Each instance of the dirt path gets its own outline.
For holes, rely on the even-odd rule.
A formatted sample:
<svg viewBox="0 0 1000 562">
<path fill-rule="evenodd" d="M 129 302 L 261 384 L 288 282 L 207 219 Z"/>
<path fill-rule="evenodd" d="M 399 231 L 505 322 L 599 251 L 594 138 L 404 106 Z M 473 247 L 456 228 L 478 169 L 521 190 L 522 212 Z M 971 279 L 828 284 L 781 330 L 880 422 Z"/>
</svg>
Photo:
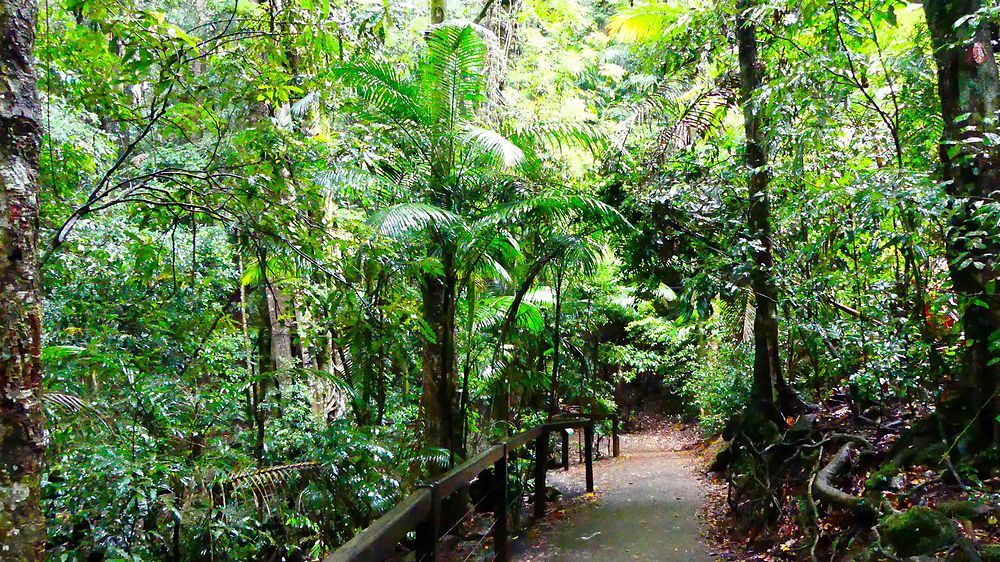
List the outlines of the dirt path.
<svg viewBox="0 0 1000 562">
<path fill-rule="evenodd" d="M 595 496 L 584 494 L 582 467 L 576 466 L 565 472 L 556 470 L 549 472 L 548 483 L 565 493 L 556 511 L 514 544 L 514 560 L 522 562 L 613 562 L 624 561 L 709 562 L 713 560 L 702 543 L 699 512 L 704 500 L 705 489 L 696 474 L 694 455 L 683 450 L 687 442 L 683 434 L 668 427 L 661 427 L 655 432 L 622 436 L 622 454 L 621 458 L 603 460 L 595 465 Z"/>
</svg>

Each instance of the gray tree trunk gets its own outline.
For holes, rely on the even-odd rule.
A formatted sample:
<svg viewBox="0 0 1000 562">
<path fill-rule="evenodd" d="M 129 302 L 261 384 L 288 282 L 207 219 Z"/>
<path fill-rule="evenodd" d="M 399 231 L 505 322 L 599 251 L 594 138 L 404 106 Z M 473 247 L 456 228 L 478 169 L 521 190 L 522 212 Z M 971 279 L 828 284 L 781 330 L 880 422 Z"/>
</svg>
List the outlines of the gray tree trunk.
<svg viewBox="0 0 1000 562">
<path fill-rule="evenodd" d="M 37 254 L 37 227 L 39 203 L 38 169 L 41 123 L 33 54 L 38 6 L 31 0 L 0 0 L 0 169 L 0 550 L 0 559 L 7 561 L 43 560 L 46 535 L 39 500 L 39 483 L 44 441 L 44 418 L 41 403 L 41 342 L 42 314 L 39 293 L 39 276 Z"/>
<path fill-rule="evenodd" d="M 738 0 L 737 5 L 737 35 L 741 85 L 741 103 L 743 108 L 746 143 L 746 163 L 749 169 L 749 206 L 748 221 L 751 238 L 754 245 L 751 285 L 755 297 L 753 406 L 759 415 L 779 423 L 796 408 L 797 398 L 786 383 L 782 375 L 777 316 L 777 292 L 773 277 L 774 260 L 772 251 L 768 159 L 760 109 L 752 98 L 762 85 L 757 48 L 756 26 L 747 16 L 747 10 L 752 7 L 752 0 Z"/>
</svg>

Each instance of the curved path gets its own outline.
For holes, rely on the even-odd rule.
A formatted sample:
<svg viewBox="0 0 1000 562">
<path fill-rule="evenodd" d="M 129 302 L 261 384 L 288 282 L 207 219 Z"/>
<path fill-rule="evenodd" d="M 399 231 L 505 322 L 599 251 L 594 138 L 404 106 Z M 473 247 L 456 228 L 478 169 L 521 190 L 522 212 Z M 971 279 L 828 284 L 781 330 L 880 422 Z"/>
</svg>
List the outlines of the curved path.
<svg viewBox="0 0 1000 562">
<path fill-rule="evenodd" d="M 704 501 L 705 489 L 696 474 L 694 455 L 683 450 L 684 443 L 681 433 L 667 429 L 656 432 L 622 436 L 621 457 L 595 463 L 595 496 L 584 495 L 582 467 L 574 466 L 567 472 L 556 470 L 548 473 L 548 483 L 565 494 L 554 511 L 514 544 L 514 560 L 521 562 L 617 562 L 621 561 L 712 562 L 702 542 L 699 511 Z"/>
</svg>

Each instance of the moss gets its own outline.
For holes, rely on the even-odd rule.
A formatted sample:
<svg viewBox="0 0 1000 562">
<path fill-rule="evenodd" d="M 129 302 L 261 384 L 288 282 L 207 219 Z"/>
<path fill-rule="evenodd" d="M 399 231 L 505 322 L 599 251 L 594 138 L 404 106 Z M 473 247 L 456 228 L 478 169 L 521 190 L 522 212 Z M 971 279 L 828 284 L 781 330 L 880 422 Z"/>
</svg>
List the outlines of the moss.
<svg viewBox="0 0 1000 562">
<path fill-rule="evenodd" d="M 1000 545 L 986 545 L 979 551 L 981 562 L 1000 562 Z"/>
<path fill-rule="evenodd" d="M 937 503 L 937 510 L 957 518 L 971 520 L 986 515 L 992 510 L 992 506 L 982 500 L 970 499 L 963 500 L 951 500 Z"/>
<path fill-rule="evenodd" d="M 894 463 L 887 463 L 883 465 L 867 479 L 865 484 L 866 490 L 885 490 L 889 489 L 890 484 L 893 478 L 899 474 L 899 469 Z"/>
<path fill-rule="evenodd" d="M 923 506 L 917 506 L 903 513 L 890 516 L 880 524 L 880 531 L 886 542 L 895 549 L 898 554 L 905 557 L 933 553 L 954 543 L 958 536 L 955 527 L 946 515 Z"/>
</svg>

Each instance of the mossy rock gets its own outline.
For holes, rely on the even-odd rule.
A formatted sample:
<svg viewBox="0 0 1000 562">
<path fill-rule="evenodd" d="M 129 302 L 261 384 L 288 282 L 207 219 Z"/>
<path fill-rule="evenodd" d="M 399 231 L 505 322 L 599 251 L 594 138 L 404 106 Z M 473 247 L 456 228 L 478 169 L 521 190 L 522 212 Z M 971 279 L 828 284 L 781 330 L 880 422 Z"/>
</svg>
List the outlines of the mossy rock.
<svg viewBox="0 0 1000 562">
<path fill-rule="evenodd" d="M 900 556 L 914 556 L 933 553 L 953 544 L 958 536 L 955 526 L 947 516 L 924 506 L 916 506 L 903 513 L 889 516 L 879 526 L 880 531 L 888 544 L 893 547 Z"/>
<path fill-rule="evenodd" d="M 965 500 L 950 500 L 937 503 L 937 510 L 957 518 L 970 520 L 987 515 L 994 510 L 993 506 L 982 500 L 967 499 Z"/>
<path fill-rule="evenodd" d="M 894 464 L 890 462 L 883 465 L 866 480 L 865 486 L 867 490 L 887 490 L 891 488 L 892 479 L 900 473 L 899 468 Z"/>
</svg>

